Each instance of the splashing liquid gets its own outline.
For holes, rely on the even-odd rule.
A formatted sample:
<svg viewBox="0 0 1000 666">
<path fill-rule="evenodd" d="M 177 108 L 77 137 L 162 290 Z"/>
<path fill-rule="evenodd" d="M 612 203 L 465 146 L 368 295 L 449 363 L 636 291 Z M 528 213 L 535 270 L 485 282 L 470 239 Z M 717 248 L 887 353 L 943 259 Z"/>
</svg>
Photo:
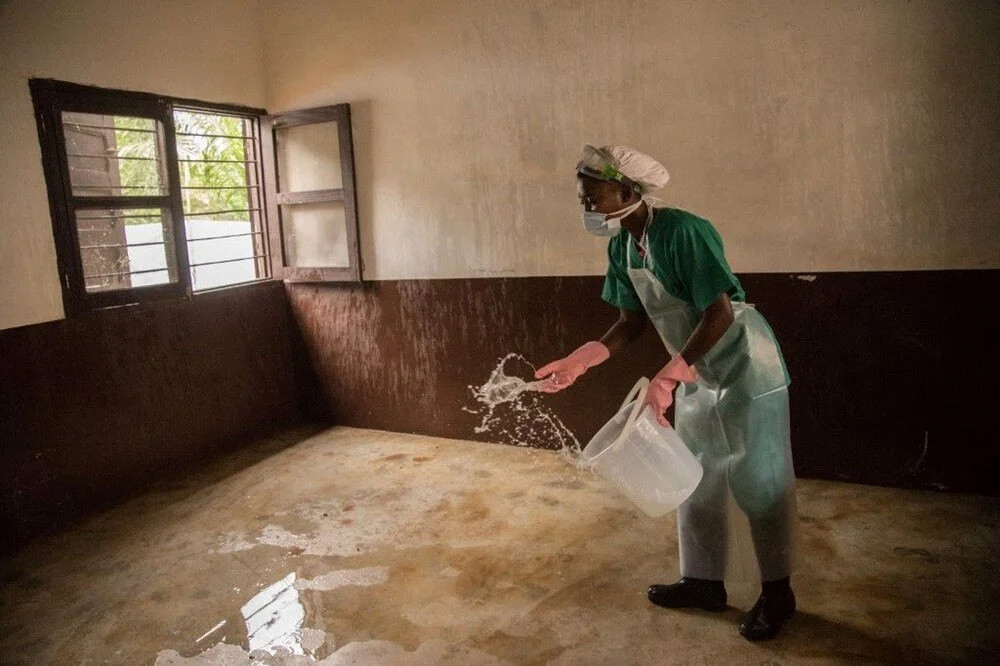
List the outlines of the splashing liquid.
<svg viewBox="0 0 1000 666">
<path fill-rule="evenodd" d="M 516 445 L 558 450 L 573 461 L 579 455 L 581 448 L 578 440 L 551 409 L 543 404 L 539 393 L 544 380 L 526 381 L 515 374 L 507 374 L 512 364 L 520 363 L 530 369 L 530 376 L 534 375 L 535 367 L 520 354 L 511 353 L 501 358 L 486 383 L 478 387 L 468 386 L 472 395 L 479 404 L 476 409 L 463 408 L 468 412 L 482 416 L 481 423 L 473 430 L 478 434 L 488 433 L 504 443 Z"/>
</svg>

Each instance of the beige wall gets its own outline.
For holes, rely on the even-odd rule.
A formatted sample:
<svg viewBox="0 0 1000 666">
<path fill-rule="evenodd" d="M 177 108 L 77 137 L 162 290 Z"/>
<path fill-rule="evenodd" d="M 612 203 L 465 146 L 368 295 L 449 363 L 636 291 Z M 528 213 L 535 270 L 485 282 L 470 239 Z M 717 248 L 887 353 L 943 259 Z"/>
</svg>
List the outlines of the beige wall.
<svg viewBox="0 0 1000 666">
<path fill-rule="evenodd" d="M 529 275 L 596 274 L 604 271 L 603 242 L 581 232 L 572 171 L 581 143 L 612 141 L 633 144 L 662 159 L 674 176 L 663 198 L 710 218 L 721 229 L 735 270 L 744 272 L 1000 268 L 1000 137 L 998 107 L 1000 4 L 985 2 L 861 0 L 618 2 L 590 0 L 338 0 L 183 0 L 177 1 L 5 0 L 0 9 L 0 328 L 58 319 L 62 310 L 48 208 L 27 79 L 36 76 L 285 110 L 349 100 L 354 111 L 365 277 L 371 279 Z"/>
<path fill-rule="evenodd" d="M 584 142 L 621 142 L 645 149 L 665 162 L 674 179 L 662 193 L 669 203 L 696 211 L 717 223 L 735 269 L 748 272 L 1000 268 L 1000 146 L 998 114 L 1000 7 L 997 3 L 889 0 L 682 1 L 600 0 L 344 0 L 337 2 L 286 1 L 266 3 L 265 60 L 268 109 L 275 111 L 345 101 L 353 104 L 366 279 L 603 273 L 603 242 L 581 232 L 571 169 Z"/>
<path fill-rule="evenodd" d="M 144 91 L 214 101 L 264 106 L 258 2 L 239 0 L 5 0 L 0 3 L 0 223 L 0 329 L 61 318 L 63 313 L 49 211 L 35 123 L 27 82 L 30 77 L 54 78 L 86 84 Z"/>
</svg>

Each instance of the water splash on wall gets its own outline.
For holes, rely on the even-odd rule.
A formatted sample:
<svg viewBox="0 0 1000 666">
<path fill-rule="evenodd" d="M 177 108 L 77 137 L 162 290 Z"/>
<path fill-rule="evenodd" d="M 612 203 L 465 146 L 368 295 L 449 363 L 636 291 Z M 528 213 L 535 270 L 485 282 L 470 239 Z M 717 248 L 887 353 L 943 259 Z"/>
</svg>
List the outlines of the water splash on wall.
<svg viewBox="0 0 1000 666">
<path fill-rule="evenodd" d="M 487 381 L 480 386 L 468 386 L 472 396 L 479 405 L 464 410 L 481 416 L 481 423 L 473 430 L 478 434 L 489 434 L 503 443 L 515 445 L 558 450 L 563 454 L 573 457 L 580 452 L 580 444 L 575 436 L 543 401 L 544 394 L 540 392 L 542 381 L 525 381 L 520 375 L 525 374 L 534 377 L 535 367 L 520 354 L 510 353 L 500 359 Z"/>
</svg>

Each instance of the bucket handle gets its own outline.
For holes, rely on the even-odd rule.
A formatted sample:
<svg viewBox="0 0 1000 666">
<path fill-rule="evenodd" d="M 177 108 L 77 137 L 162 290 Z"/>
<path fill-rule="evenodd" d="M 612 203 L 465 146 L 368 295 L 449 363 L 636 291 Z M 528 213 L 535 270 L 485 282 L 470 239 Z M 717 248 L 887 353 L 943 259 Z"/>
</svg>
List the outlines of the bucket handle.
<svg viewBox="0 0 1000 666">
<path fill-rule="evenodd" d="M 644 406 L 644 400 L 648 389 L 649 381 L 647 377 L 640 377 L 625 398 L 617 411 L 620 412 L 628 403 L 634 399 L 634 405 L 624 426 L 616 439 L 612 443 L 599 453 L 587 461 L 587 465 L 592 465 L 602 456 L 608 451 L 615 447 L 624 440 L 631 430 L 640 413 Z"/>
</svg>

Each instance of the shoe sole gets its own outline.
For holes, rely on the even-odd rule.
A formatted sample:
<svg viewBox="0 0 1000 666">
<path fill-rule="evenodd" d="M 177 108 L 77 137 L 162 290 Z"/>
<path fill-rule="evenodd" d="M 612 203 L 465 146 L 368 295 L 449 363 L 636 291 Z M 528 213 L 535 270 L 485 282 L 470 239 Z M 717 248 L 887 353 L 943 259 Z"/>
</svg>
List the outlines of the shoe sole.
<svg viewBox="0 0 1000 666">
<path fill-rule="evenodd" d="M 795 610 L 793 609 L 789 614 L 772 626 L 774 627 L 773 632 L 759 636 L 749 635 L 741 624 L 738 628 L 739 634 L 749 641 L 754 642 L 770 640 L 776 638 L 784 626 L 785 623 L 794 616 Z"/>
<path fill-rule="evenodd" d="M 724 612 L 727 608 L 725 601 L 720 605 L 716 604 L 708 605 L 702 605 L 692 604 L 686 605 L 682 604 L 676 605 L 670 605 L 656 601 L 649 597 L 649 602 L 658 607 L 670 609 L 693 609 L 716 613 Z"/>
</svg>

